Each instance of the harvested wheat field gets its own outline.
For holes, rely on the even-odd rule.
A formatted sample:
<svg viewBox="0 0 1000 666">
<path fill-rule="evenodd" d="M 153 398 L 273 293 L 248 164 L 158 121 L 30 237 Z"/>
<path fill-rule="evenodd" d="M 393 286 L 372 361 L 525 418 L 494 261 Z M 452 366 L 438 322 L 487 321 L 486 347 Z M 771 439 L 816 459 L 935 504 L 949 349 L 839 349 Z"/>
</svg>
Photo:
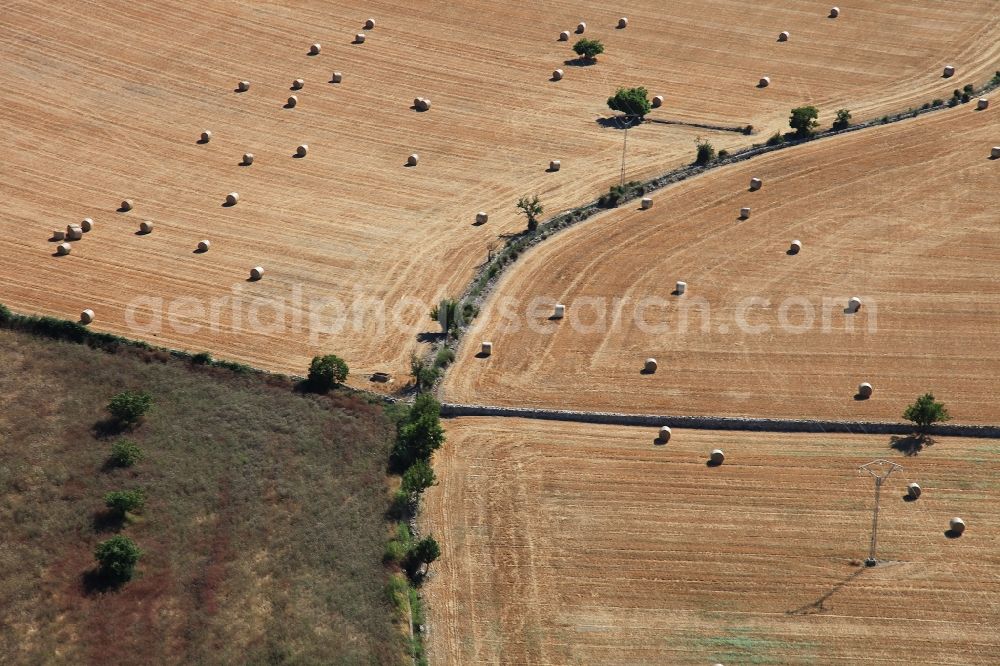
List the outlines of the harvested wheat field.
<svg viewBox="0 0 1000 666">
<path fill-rule="evenodd" d="M 0 299 L 16 310 L 73 318 L 85 308 L 95 310 L 94 328 L 284 371 L 301 371 L 313 354 L 333 351 L 345 357 L 357 377 L 379 369 L 399 373 L 430 323 L 428 304 L 459 292 L 498 235 L 521 228 L 512 203 L 522 194 L 539 193 L 549 214 L 594 197 L 617 177 L 622 134 L 596 121 L 609 115 L 603 100 L 619 85 L 644 84 L 667 100 L 651 117 L 697 123 L 778 127 L 793 104 L 816 102 L 828 116 L 841 105 L 863 118 L 947 95 L 957 83 L 981 83 L 993 72 L 999 41 L 995 2 L 860 2 L 832 21 L 821 3 L 779 2 L 769 9 L 732 2 L 633 3 L 627 30 L 614 30 L 620 10 L 593 1 L 544 6 L 479 2 L 257 3 L 227 1 L 131 3 L 116 1 L 89 3 L 7 2 L 0 23 L 1 146 Z M 710 136 L 718 149 L 746 145 L 755 138 L 679 125 L 647 124 L 630 132 L 628 178 L 646 177 L 691 160 L 696 136 Z M 595 67 L 564 63 L 573 53 L 555 37 L 586 19 L 588 36 L 604 40 L 607 50 Z M 92 217 L 95 228 L 58 259 L 50 231 Z M 368 15 L 377 18 L 364 43 L 351 43 Z M 416 96 L 434 100 L 427 113 L 410 108 Z M 765 71 L 774 83 L 764 91 L 753 87 Z M 939 75 L 945 62 L 958 68 L 952 80 Z M 568 72 L 558 84 L 548 79 L 556 66 Z M 544 172 L 551 158 L 563 161 L 559 173 Z M 473 225 L 478 210 L 490 214 L 488 225 Z M 266 269 L 260 281 L 246 281 L 255 266 Z M 135 203 L 128 213 L 114 211 L 126 197 Z M 779 30 L 792 31 L 789 43 L 776 43 Z M 145 220 L 155 223 L 148 234 L 135 234 Z M 234 206 L 222 205 L 230 191 L 240 195 Z M 420 157 L 417 167 L 403 166 L 411 153 Z M 209 240 L 210 251 L 195 252 L 200 241 Z M 295 108 L 285 102 L 294 87 Z"/>
<path fill-rule="evenodd" d="M 890 449 L 886 436 L 798 435 L 676 430 L 668 446 L 653 445 L 653 430 L 524 420 L 468 418 L 447 422 L 448 441 L 434 459 L 441 485 L 428 490 L 422 526 L 440 539 L 444 549 L 426 585 L 432 663 L 553 664 L 582 663 L 651 664 L 995 664 L 1000 653 L 1000 534 L 1000 448 L 997 441 L 944 438 L 911 458 Z M 856 468 L 881 456 L 905 466 L 887 480 L 882 493 L 878 554 L 884 564 L 871 569 L 860 566 L 868 551 L 874 483 Z M 962 516 L 969 527 L 959 539 L 944 536 L 951 517 Z M 903 502 L 906 485 L 915 480 L 924 488 L 919 501 Z M 710 450 L 723 448 L 727 459 L 721 467 L 705 466 Z"/>
<path fill-rule="evenodd" d="M 979 112 L 967 105 L 926 117 L 796 147 L 714 172 L 654 194 L 654 208 L 643 211 L 636 202 L 576 226 L 530 251 L 502 281 L 470 333 L 446 384 L 446 399 L 455 402 L 661 414 L 738 415 L 804 418 L 897 419 L 915 396 L 929 390 L 947 404 L 956 422 L 1000 423 L 1000 346 L 995 329 L 1000 310 L 1000 242 L 996 230 L 1000 162 L 989 159 L 990 147 L 1000 142 L 999 124 L 991 111 Z M 491 358 L 475 358 L 480 339 L 494 342 Z M 854 399 L 861 382 L 874 386 L 871 400 Z M 556 301 L 566 306 L 564 320 L 548 321 Z M 656 374 L 641 374 L 646 357 L 658 360 Z M 844 312 L 855 295 L 863 302 L 858 312 Z M 677 280 L 688 283 L 683 296 L 672 295 Z M 749 192 L 751 176 L 763 179 L 761 190 Z M 737 220 L 742 206 L 752 209 L 748 220 Z M 801 252 L 789 254 L 792 240 L 801 240 Z"/>
</svg>

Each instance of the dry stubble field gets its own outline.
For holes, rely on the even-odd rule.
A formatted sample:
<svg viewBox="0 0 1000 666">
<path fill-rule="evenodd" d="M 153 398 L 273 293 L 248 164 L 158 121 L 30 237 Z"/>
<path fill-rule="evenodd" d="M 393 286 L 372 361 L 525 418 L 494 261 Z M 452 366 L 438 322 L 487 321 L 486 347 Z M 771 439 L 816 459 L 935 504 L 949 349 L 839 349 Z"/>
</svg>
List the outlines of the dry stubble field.
<svg viewBox="0 0 1000 666">
<path fill-rule="evenodd" d="M 989 159 L 990 147 L 1000 143 L 996 110 L 979 111 L 968 105 L 926 117 L 808 144 L 720 170 L 656 194 L 652 210 L 640 211 L 634 203 L 586 222 L 531 250 L 506 276 L 469 334 L 445 386 L 446 397 L 453 402 L 647 413 L 895 420 L 918 393 L 933 390 L 959 422 L 1000 423 L 1000 347 L 995 329 L 1000 310 L 1000 244 L 995 229 L 1000 162 Z M 872 400 L 854 401 L 857 385 L 866 380 L 876 387 Z M 867 305 L 856 315 L 843 314 L 848 299 L 857 294 Z M 566 303 L 566 320 L 548 321 L 553 302 Z M 640 375 L 645 357 L 656 357 L 660 366 L 656 375 Z M 476 358 L 480 339 L 494 342 L 492 358 Z M 798 256 L 785 254 L 793 238 L 804 243 Z M 677 280 L 688 281 L 686 295 L 670 295 Z M 764 178 L 761 191 L 747 191 L 751 176 Z M 743 205 L 753 208 L 749 220 L 736 220 Z M 525 317 L 534 298 L 543 306 Z M 648 298 L 655 298 L 644 311 L 636 305 Z"/>
<path fill-rule="evenodd" d="M 610 9 L 601 3 L 373 2 L 360 3 L 120 2 L 43 3 L 6 1 L 0 21 L 0 122 L 0 188 L 0 299 L 16 310 L 74 318 L 87 306 L 98 312 L 95 328 L 284 371 L 301 371 L 312 354 L 335 350 L 361 375 L 374 370 L 401 371 L 427 321 L 427 304 L 458 292 L 499 234 L 520 228 L 512 204 L 521 193 L 539 192 L 551 213 L 593 197 L 617 177 L 621 134 L 594 121 L 608 114 L 603 99 L 618 85 L 644 84 L 668 98 L 659 118 L 777 128 L 792 105 L 812 101 L 824 109 L 824 122 L 842 105 L 864 118 L 946 95 L 956 83 L 980 82 L 993 72 L 999 43 L 995 0 L 934 3 L 861 2 L 846 6 L 840 20 L 825 19 L 826 4 L 781 1 L 749 11 L 744 3 L 730 1 L 661 3 L 650 0 Z M 629 134 L 629 177 L 649 176 L 690 160 L 699 129 L 649 124 Z M 609 49 L 596 67 L 562 65 L 570 50 L 554 38 L 582 18 Z M 48 233 L 85 217 L 93 217 L 97 227 L 67 257 L 55 258 Z M 368 299 L 387 302 L 389 323 L 354 314 L 338 333 L 337 301 L 347 309 Z M 731 133 L 709 133 L 718 148 L 733 148 L 755 139 Z M 306 79 L 297 109 L 281 108 L 295 77 Z M 369 15 L 379 22 L 363 46 L 348 43 Z M 420 115 L 408 107 L 418 94 L 433 99 L 432 111 Z M 142 219 L 155 221 L 155 233 L 142 237 L 133 234 Z M 243 282 L 254 264 L 266 267 L 263 282 Z M 941 79 L 940 68 L 949 61 L 959 69 L 953 80 Z M 131 214 L 113 212 L 126 196 L 137 202 Z M 220 206 L 229 190 L 241 193 L 239 206 Z M 470 225 L 479 209 L 492 214 L 487 226 Z M 191 252 L 203 237 L 214 244 L 205 256 Z M 627 31 L 612 29 L 621 12 L 632 18 Z M 411 151 L 422 157 L 416 170 L 401 166 Z M 553 157 L 564 161 L 561 173 L 543 172 Z M 290 157 L 300 142 L 311 148 L 305 160 Z M 209 145 L 194 143 L 205 127 L 215 133 Z M 557 65 L 568 72 L 559 84 L 547 79 Z M 253 167 L 236 166 L 248 150 L 257 156 Z M 232 91 L 242 77 L 253 83 L 247 94 Z M 753 84 L 766 72 L 772 87 L 759 91 Z M 305 55 L 314 40 L 324 44 L 320 56 Z M 793 33 L 787 45 L 774 41 L 780 29 Z M 343 84 L 328 84 L 332 70 L 343 71 Z M 332 306 L 310 308 L 312 300 L 337 299 Z"/>
<path fill-rule="evenodd" d="M 465 418 L 447 422 L 448 441 L 434 461 L 443 484 L 428 490 L 422 527 L 440 537 L 444 550 L 425 588 L 431 615 L 430 655 L 434 663 L 553 664 L 593 663 L 666 664 L 995 664 L 1000 656 L 1000 515 L 996 510 L 1000 492 L 997 441 L 944 438 L 912 458 L 890 450 L 887 436 L 773 434 L 676 430 L 668 446 L 655 446 L 655 430 L 509 419 Z M 889 563 L 871 570 L 857 565 L 867 552 L 873 494 L 873 481 L 855 468 L 883 455 L 905 466 L 883 489 L 879 557 Z M 963 516 L 969 528 L 960 539 L 943 535 L 953 515 Z M 909 481 L 919 481 L 925 492 L 917 502 L 903 502 L 902 495 Z M 728 459 L 720 468 L 706 467 L 708 452 L 723 447 Z"/>
</svg>

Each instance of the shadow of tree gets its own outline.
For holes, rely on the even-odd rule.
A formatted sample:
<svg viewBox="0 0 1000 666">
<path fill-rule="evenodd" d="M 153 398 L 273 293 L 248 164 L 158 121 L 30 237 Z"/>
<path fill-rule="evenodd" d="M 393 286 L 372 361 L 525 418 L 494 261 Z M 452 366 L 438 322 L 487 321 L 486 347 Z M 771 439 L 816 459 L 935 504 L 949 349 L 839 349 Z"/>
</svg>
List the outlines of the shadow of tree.
<svg viewBox="0 0 1000 666">
<path fill-rule="evenodd" d="M 895 435 L 890 438 L 890 448 L 901 452 L 907 456 L 912 456 L 916 455 L 926 447 L 932 446 L 935 442 L 935 439 L 929 435 L 921 433 L 915 433 L 905 436 L 901 436 Z"/>
<path fill-rule="evenodd" d="M 95 423 L 92 428 L 92 432 L 97 439 L 105 439 L 117 436 L 123 433 L 129 429 L 128 425 L 113 417 L 109 417 Z"/>
<path fill-rule="evenodd" d="M 107 574 L 98 568 L 94 568 L 83 573 L 81 577 L 81 586 L 83 594 L 87 596 L 115 591 L 122 587 L 123 581 Z"/>
</svg>

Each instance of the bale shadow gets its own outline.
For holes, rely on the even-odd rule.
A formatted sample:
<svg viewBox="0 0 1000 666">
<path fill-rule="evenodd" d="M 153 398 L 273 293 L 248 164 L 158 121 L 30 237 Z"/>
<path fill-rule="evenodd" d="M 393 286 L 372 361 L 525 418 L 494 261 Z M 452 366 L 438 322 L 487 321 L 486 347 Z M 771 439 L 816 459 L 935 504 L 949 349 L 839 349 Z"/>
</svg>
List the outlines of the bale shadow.
<svg viewBox="0 0 1000 666">
<path fill-rule="evenodd" d="M 769 87 L 769 83 L 767 83 L 759 82 L 756 86 L 756 88 L 761 89 L 763 89 Z"/>
<path fill-rule="evenodd" d="M 550 321 L 559 321 L 563 319 L 565 317 L 554 315 L 554 314 L 548 317 L 549 322 Z"/>
<path fill-rule="evenodd" d="M 656 446 L 666 446 L 669 442 L 660 438 L 659 436 L 658 436 L 653 439 L 653 445 Z"/>
<path fill-rule="evenodd" d="M 65 237 L 61 238 L 58 237 L 54 235 L 48 239 L 48 242 L 65 242 Z"/>
<path fill-rule="evenodd" d="M 786 255 L 791 256 L 797 255 L 799 252 L 799 250 L 791 248 L 790 247 L 787 251 L 786 249 Z"/>
<path fill-rule="evenodd" d="M 553 75 L 554 76 L 550 76 L 549 81 L 552 82 L 557 82 L 562 80 L 562 77 L 557 77 Z"/>
<path fill-rule="evenodd" d="M 224 201 L 221 205 L 221 207 L 228 208 L 230 208 L 236 205 L 236 202 L 234 202 Z"/>
<path fill-rule="evenodd" d="M 284 109 L 291 109 L 296 107 L 296 104 L 286 102 L 283 106 Z"/>
<path fill-rule="evenodd" d="M 545 170 L 546 173 L 554 173 L 560 171 L 560 168 L 555 168 L 550 166 L 550 167 Z"/>
<path fill-rule="evenodd" d="M 195 248 L 193 251 L 194 254 L 203 254 L 207 252 L 208 251 L 207 249 Z"/>
<path fill-rule="evenodd" d="M 140 229 L 135 232 L 134 231 L 134 235 L 139 236 L 143 236 L 148 235 L 152 233 L 152 231 L 145 231 L 141 229 Z"/>
<path fill-rule="evenodd" d="M 576 67 L 587 67 L 592 66 L 597 64 L 597 59 L 589 59 L 582 57 L 565 60 L 563 64 L 567 66 Z"/>
<path fill-rule="evenodd" d="M 237 87 L 233 89 L 233 90 L 234 93 L 241 94 L 249 91 L 245 90 L 244 90 L 238 87 Z"/>
<path fill-rule="evenodd" d="M 988 159 L 992 161 L 1000 160 L 1000 156 L 993 156 L 991 155 Z"/>
<path fill-rule="evenodd" d="M 238 162 L 238 166 L 243 167 L 248 167 L 252 165 L 252 163 L 242 159 Z"/>
<path fill-rule="evenodd" d="M 261 278 L 257 277 L 250 276 L 244 281 L 249 282 L 256 282 L 261 280 Z"/>
<path fill-rule="evenodd" d="M 948 529 L 943 533 L 946 538 L 951 539 L 957 539 L 961 537 L 962 533 L 952 529 Z"/>
<path fill-rule="evenodd" d="M 488 223 L 488 221 L 480 221 L 476 220 L 470 225 L 476 227 L 482 226 Z"/>
<path fill-rule="evenodd" d="M 481 351 L 475 355 L 475 358 L 483 359 L 488 358 L 492 355 Z"/>
<path fill-rule="evenodd" d="M 862 395 L 861 393 L 858 393 L 853 396 L 854 401 L 864 401 L 869 400 L 871 396 Z"/>
<path fill-rule="evenodd" d="M 202 145 L 210 143 L 209 142 L 209 140 L 205 139 L 198 139 L 196 142 L 196 144 Z"/>
<path fill-rule="evenodd" d="M 128 212 L 132 209 L 121 206 L 116 209 L 116 212 L 121 213 L 126 213 Z"/>
<path fill-rule="evenodd" d="M 358 39 L 356 36 L 351 42 L 351 44 L 356 45 L 360 45 L 365 43 L 364 40 Z"/>
<path fill-rule="evenodd" d="M 906 493 L 902 496 L 902 500 L 905 502 L 914 502 L 919 498 L 908 493 Z"/>
<path fill-rule="evenodd" d="M 670 295 L 673 296 L 681 296 L 682 294 L 680 291 L 675 288 L 674 290 L 670 292 Z"/>
<path fill-rule="evenodd" d="M 717 461 L 710 459 L 706 461 L 706 467 L 713 468 L 721 466 L 724 463 L 721 461 Z"/>
<path fill-rule="evenodd" d="M 915 433 L 910 435 L 904 436 L 893 435 L 890 439 L 890 448 L 901 452 L 907 456 L 913 456 L 918 454 L 926 447 L 932 446 L 935 442 L 934 438 L 928 435 L 919 433 Z"/>
<path fill-rule="evenodd" d="M 655 374 L 656 370 L 649 370 L 645 368 L 644 368 L 640 370 L 640 374 L 643 375 L 651 375 Z"/>
<path fill-rule="evenodd" d="M 294 159 L 302 159 L 306 156 L 296 152 L 290 156 Z"/>
<path fill-rule="evenodd" d="M 51 254 L 52 257 L 59 257 L 70 256 L 67 254 L 61 254 L 57 251 Z"/>
</svg>

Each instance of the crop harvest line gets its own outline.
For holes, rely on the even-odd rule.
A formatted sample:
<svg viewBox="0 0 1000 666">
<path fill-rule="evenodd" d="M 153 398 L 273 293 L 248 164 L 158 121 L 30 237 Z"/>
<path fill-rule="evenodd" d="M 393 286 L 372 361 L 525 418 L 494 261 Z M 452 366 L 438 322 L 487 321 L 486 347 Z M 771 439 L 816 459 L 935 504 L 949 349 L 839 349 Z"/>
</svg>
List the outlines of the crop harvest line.
<svg viewBox="0 0 1000 666">
<path fill-rule="evenodd" d="M 714 416 L 681 416 L 577 411 L 534 408 L 523 408 L 443 403 L 441 409 L 442 417 L 504 417 L 577 422 L 597 424 L 649 427 L 671 426 L 676 428 L 776 432 L 875 434 L 892 434 L 905 435 L 912 434 L 914 428 L 912 424 L 886 421 L 846 421 L 811 419 L 788 419 Z M 941 436 L 956 436 L 982 438 L 1000 438 L 1000 425 L 976 425 L 948 424 L 933 426 L 929 434 Z"/>
</svg>

